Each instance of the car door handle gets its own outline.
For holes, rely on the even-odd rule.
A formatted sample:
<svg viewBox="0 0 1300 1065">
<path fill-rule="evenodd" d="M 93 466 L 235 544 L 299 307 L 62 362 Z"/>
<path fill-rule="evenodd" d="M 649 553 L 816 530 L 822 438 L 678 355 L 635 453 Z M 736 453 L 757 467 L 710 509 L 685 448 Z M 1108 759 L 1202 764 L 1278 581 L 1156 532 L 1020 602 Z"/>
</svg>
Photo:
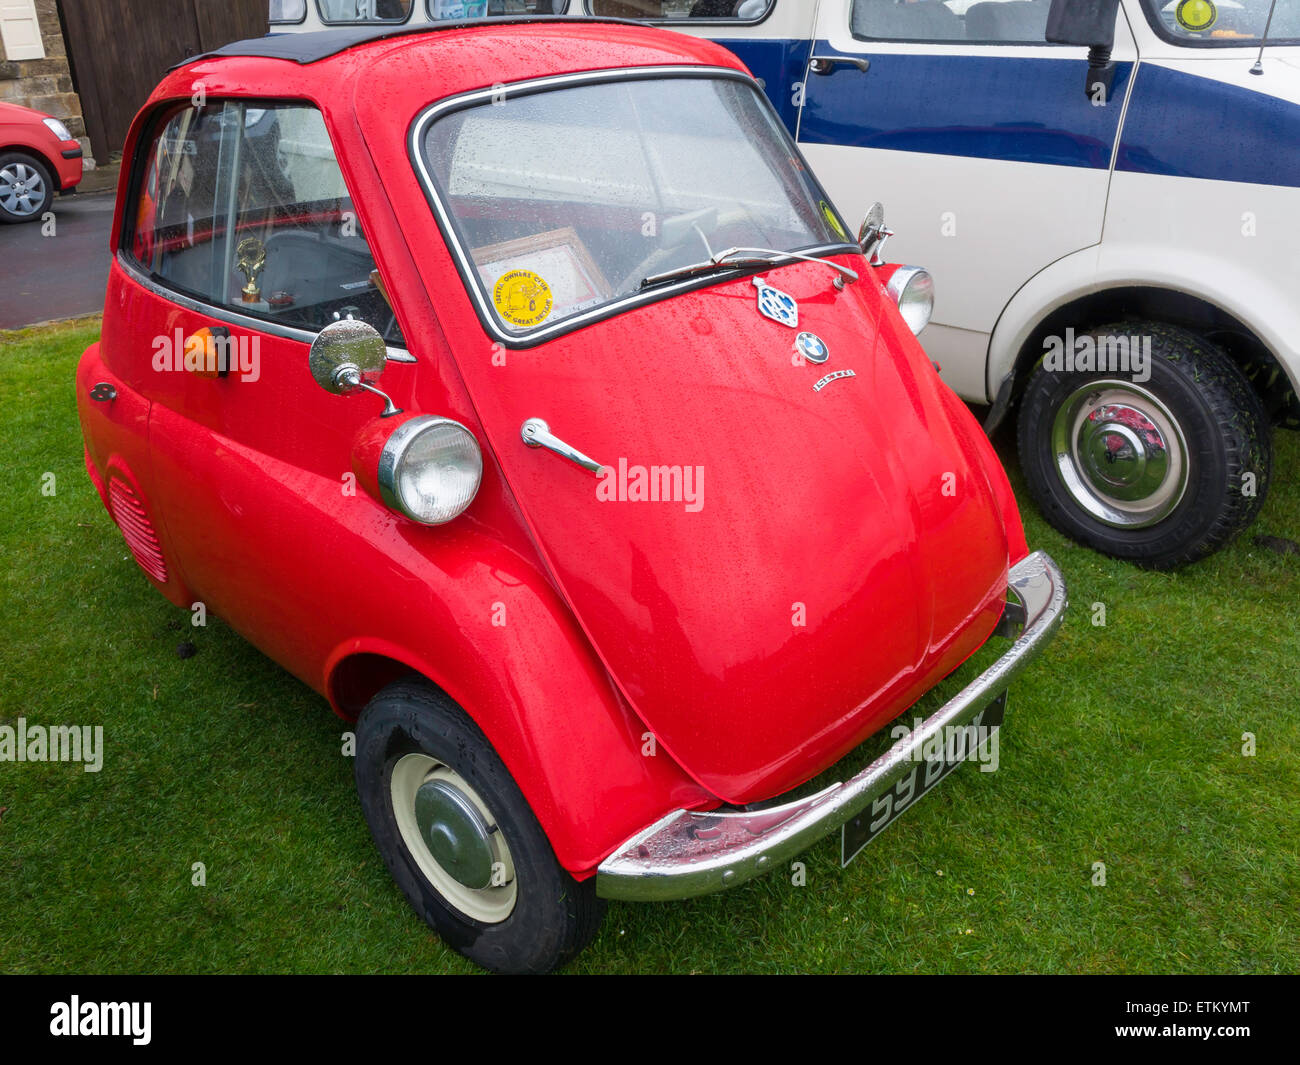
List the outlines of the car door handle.
<svg viewBox="0 0 1300 1065">
<path fill-rule="evenodd" d="M 521 436 L 525 444 L 532 448 L 545 448 L 592 473 L 599 474 L 604 468 L 602 464 L 592 459 L 555 436 L 550 432 L 548 424 L 540 418 L 530 418 L 524 422 L 521 428 Z"/>
<path fill-rule="evenodd" d="M 814 74 L 823 75 L 829 75 L 837 65 L 849 65 L 857 67 L 861 72 L 866 73 L 870 66 L 870 62 L 867 58 L 844 56 L 828 56 L 824 57 L 812 57 L 809 64 L 809 68 Z"/>
</svg>

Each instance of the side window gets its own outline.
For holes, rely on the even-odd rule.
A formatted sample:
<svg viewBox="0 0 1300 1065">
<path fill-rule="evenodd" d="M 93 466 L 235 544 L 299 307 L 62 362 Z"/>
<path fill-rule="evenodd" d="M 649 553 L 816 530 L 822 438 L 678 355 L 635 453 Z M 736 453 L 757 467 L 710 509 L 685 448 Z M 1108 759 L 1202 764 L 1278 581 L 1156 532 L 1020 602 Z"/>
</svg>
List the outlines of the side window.
<svg viewBox="0 0 1300 1065">
<path fill-rule="evenodd" d="M 401 23 L 406 21 L 411 12 L 412 0 L 315 0 L 321 21 L 327 25 L 388 22 Z"/>
<path fill-rule="evenodd" d="M 920 42 L 941 41 L 965 41 L 975 43 L 1013 44 L 1045 44 L 1045 32 L 1050 0 L 919 0 L 854 0 L 851 15 L 851 31 L 856 38 L 868 40 L 894 40 Z"/>
<path fill-rule="evenodd" d="M 307 0 L 270 0 L 269 19 L 270 24 L 299 24 L 305 20 L 307 12 Z"/>
<path fill-rule="evenodd" d="M 767 15 L 775 0 L 587 0 L 589 13 L 597 16 L 660 21 L 687 19 L 758 21 Z"/>
<path fill-rule="evenodd" d="M 333 320 L 351 317 L 373 324 L 390 343 L 401 343 L 400 332 L 380 287 L 375 264 L 342 177 L 321 114 L 311 106 L 217 101 L 204 108 L 178 107 L 162 118 L 156 130 L 138 193 L 128 248 L 135 261 L 161 282 L 214 305 L 297 329 L 318 331 Z"/>
<path fill-rule="evenodd" d="M 432 20 L 495 17 L 504 16 L 565 14 L 569 0 L 425 0 L 428 17 Z"/>
</svg>

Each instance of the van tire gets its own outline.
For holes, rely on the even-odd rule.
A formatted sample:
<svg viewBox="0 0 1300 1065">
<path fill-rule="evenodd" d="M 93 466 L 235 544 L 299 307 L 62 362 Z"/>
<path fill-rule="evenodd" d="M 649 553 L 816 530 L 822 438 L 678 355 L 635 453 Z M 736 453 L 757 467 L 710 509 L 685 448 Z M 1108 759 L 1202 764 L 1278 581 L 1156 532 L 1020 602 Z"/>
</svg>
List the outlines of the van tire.
<svg viewBox="0 0 1300 1065">
<path fill-rule="evenodd" d="M 1243 374 L 1219 347 L 1186 328 L 1155 322 L 1123 322 L 1100 327 L 1080 336 L 1151 338 L 1149 380 L 1137 382 L 1134 374 L 1049 367 L 1040 359 L 1021 398 L 1017 446 L 1029 491 L 1048 521 L 1067 536 L 1106 554 L 1156 569 L 1170 569 L 1204 558 L 1225 545 L 1253 521 L 1266 497 L 1272 462 L 1270 425 L 1261 401 Z"/>
</svg>

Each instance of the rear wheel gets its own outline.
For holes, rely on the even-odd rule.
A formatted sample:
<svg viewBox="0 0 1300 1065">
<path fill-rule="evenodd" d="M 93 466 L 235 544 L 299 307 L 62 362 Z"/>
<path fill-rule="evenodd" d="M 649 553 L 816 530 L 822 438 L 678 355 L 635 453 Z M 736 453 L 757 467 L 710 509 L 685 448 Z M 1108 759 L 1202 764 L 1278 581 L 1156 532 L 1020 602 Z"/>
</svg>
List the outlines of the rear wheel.
<svg viewBox="0 0 1300 1065">
<path fill-rule="evenodd" d="M 1093 330 L 1093 340 L 1117 336 L 1151 340 L 1149 375 L 1098 370 L 1078 371 L 1038 365 L 1022 398 L 1018 429 L 1019 453 L 1029 489 L 1047 519 L 1061 531 L 1096 550 L 1155 568 L 1172 568 L 1210 555 L 1252 522 L 1264 499 L 1271 470 L 1271 442 L 1267 415 L 1250 384 L 1222 350 L 1189 330 L 1156 323 L 1124 323 Z"/>
<path fill-rule="evenodd" d="M 597 932 L 605 904 L 595 896 L 595 878 L 579 883 L 560 866 L 537 820 L 494 750 L 468 716 L 441 692 L 419 681 L 400 681 L 382 690 L 365 709 L 357 724 L 356 780 L 362 807 L 373 836 L 389 870 L 418 913 L 453 948 L 485 968 L 502 972 L 542 972 L 558 967 L 578 953 Z"/>
<path fill-rule="evenodd" d="M 38 220 L 49 208 L 55 191 L 53 179 L 47 167 L 39 160 L 23 152 L 0 153 L 0 222 L 17 223 Z"/>
</svg>

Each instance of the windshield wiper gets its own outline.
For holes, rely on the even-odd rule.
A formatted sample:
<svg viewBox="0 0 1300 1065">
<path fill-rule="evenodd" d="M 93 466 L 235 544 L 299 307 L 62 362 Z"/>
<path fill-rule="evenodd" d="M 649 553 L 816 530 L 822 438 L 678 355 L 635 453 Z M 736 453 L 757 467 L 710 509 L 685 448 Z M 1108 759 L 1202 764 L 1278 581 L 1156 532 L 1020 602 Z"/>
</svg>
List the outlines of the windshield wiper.
<svg viewBox="0 0 1300 1065">
<path fill-rule="evenodd" d="M 842 289 L 847 281 L 851 284 L 859 279 L 858 273 L 827 259 L 793 252 L 761 248 L 734 247 L 714 254 L 707 261 L 683 267 L 648 277 L 641 282 L 640 290 L 669 281 L 739 267 L 757 265 L 772 265 L 783 260 L 790 260 L 820 263 L 836 271 L 835 286 Z"/>
</svg>

